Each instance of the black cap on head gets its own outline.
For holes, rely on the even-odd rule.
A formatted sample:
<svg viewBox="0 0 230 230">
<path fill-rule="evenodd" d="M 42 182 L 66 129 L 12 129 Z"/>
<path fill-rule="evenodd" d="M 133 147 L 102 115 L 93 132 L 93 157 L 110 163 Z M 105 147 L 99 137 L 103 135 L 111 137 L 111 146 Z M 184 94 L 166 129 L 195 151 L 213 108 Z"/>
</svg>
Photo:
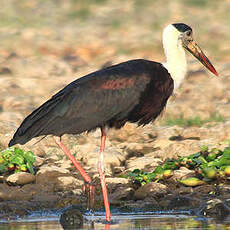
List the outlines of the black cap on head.
<svg viewBox="0 0 230 230">
<path fill-rule="evenodd" d="M 173 24 L 172 24 L 177 30 L 181 32 L 185 32 L 189 30 L 193 31 L 191 30 L 193 29 L 189 26 L 183 23 L 175 23 Z"/>
</svg>

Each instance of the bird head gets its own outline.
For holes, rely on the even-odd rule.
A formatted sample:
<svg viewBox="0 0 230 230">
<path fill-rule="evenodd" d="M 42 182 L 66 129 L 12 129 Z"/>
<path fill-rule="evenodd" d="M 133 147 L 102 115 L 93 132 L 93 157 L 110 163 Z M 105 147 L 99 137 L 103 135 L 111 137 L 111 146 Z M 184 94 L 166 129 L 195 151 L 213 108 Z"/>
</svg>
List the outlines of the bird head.
<svg viewBox="0 0 230 230">
<path fill-rule="evenodd" d="M 187 25 L 183 23 L 174 23 L 176 24 L 172 24 L 177 30 L 179 33 L 178 40 L 181 41 L 182 46 L 187 50 L 195 57 L 208 69 L 214 74 L 217 76 L 218 76 L 218 74 L 214 67 L 206 56 L 198 45 L 195 41 L 193 37 L 193 32 L 191 28 Z"/>
</svg>

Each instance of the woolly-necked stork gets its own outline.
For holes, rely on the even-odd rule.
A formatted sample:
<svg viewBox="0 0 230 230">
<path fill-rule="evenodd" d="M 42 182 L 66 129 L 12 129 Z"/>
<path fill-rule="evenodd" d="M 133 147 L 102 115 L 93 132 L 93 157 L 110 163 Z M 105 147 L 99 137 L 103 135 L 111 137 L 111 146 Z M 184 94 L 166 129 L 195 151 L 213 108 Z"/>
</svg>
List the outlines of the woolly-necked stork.
<svg viewBox="0 0 230 230">
<path fill-rule="evenodd" d="M 144 125 L 154 120 L 161 113 L 174 89 L 178 87 L 185 76 L 186 72 L 186 64 L 185 49 L 191 53 L 207 68 L 214 74 L 219 75 L 211 63 L 194 40 L 192 30 L 188 25 L 181 23 L 167 25 L 163 32 L 163 45 L 166 57 L 166 63 L 160 63 L 148 60 L 141 59 L 131 60 L 107 67 L 91 73 L 72 82 L 57 93 L 26 117 L 10 141 L 9 146 L 17 144 L 24 144 L 33 138 L 44 135 L 53 135 L 59 137 L 54 139 L 57 144 L 69 158 L 80 173 L 84 180 L 90 187 L 90 191 L 93 192 L 93 188 L 91 185 L 91 179 L 63 144 L 61 138 L 63 134 L 81 134 L 82 132 L 95 130 L 97 128 L 101 128 L 101 144 L 98 162 L 98 169 L 100 177 L 107 221 L 111 220 L 110 208 L 105 180 L 103 164 L 103 154 L 105 145 L 106 133 L 107 128 L 114 128 L 119 129 L 127 122 L 134 122 L 140 125 Z"/>
</svg>

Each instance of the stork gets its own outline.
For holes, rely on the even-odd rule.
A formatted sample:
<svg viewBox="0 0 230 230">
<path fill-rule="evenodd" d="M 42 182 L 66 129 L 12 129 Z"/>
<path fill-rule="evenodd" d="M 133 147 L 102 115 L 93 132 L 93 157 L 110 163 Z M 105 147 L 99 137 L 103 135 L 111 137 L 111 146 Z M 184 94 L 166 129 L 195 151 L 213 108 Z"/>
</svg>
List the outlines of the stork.
<svg viewBox="0 0 230 230">
<path fill-rule="evenodd" d="M 92 180 L 61 141 L 62 134 L 80 134 L 86 131 L 88 132 L 100 127 L 101 131 L 101 142 L 100 151 L 98 157 L 98 169 L 101 183 L 107 221 L 111 221 L 111 216 L 108 196 L 104 173 L 103 161 L 106 136 L 106 131 L 110 128 L 120 129 L 127 122 L 137 123 L 139 125 L 145 125 L 155 120 L 165 107 L 168 99 L 172 93 L 174 88 L 177 88 L 185 77 L 187 66 L 186 62 L 185 49 L 191 53 L 208 69 L 217 76 L 217 72 L 211 63 L 194 40 L 191 27 L 183 23 L 175 23 L 167 26 L 163 32 L 163 45 L 166 57 L 166 62 L 162 64 L 157 62 L 141 59 L 131 60 L 104 68 L 77 79 L 66 86 L 26 117 L 18 129 L 9 143 L 9 146 L 26 143 L 35 137 L 53 135 L 56 143 L 69 158 L 72 162 L 83 178 L 89 189 L 90 198 L 93 202 L 93 194 L 94 188 L 92 184 Z"/>
</svg>

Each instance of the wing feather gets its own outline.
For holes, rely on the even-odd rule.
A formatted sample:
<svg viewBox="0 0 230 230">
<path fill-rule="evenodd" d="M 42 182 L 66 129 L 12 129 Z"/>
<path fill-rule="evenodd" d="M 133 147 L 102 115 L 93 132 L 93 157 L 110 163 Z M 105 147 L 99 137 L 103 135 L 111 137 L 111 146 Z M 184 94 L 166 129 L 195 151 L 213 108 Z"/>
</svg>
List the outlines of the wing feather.
<svg viewBox="0 0 230 230">
<path fill-rule="evenodd" d="M 23 144 L 27 142 L 31 139 L 38 136 L 51 134 L 60 136 L 66 133 L 77 134 L 97 128 L 105 125 L 116 126 L 111 122 L 120 121 L 123 125 L 127 119 L 128 121 L 129 113 L 137 108 L 143 98 L 143 93 L 158 77 L 152 73 L 161 65 L 158 63 L 140 59 L 126 62 L 99 70 L 74 81 L 61 90 L 46 102 L 26 117 L 14 135 L 13 139 L 10 141 L 9 146 L 13 145 L 17 143 Z M 136 117 L 129 120 L 136 121 Z M 153 99 L 149 95 L 149 100 Z"/>
</svg>

